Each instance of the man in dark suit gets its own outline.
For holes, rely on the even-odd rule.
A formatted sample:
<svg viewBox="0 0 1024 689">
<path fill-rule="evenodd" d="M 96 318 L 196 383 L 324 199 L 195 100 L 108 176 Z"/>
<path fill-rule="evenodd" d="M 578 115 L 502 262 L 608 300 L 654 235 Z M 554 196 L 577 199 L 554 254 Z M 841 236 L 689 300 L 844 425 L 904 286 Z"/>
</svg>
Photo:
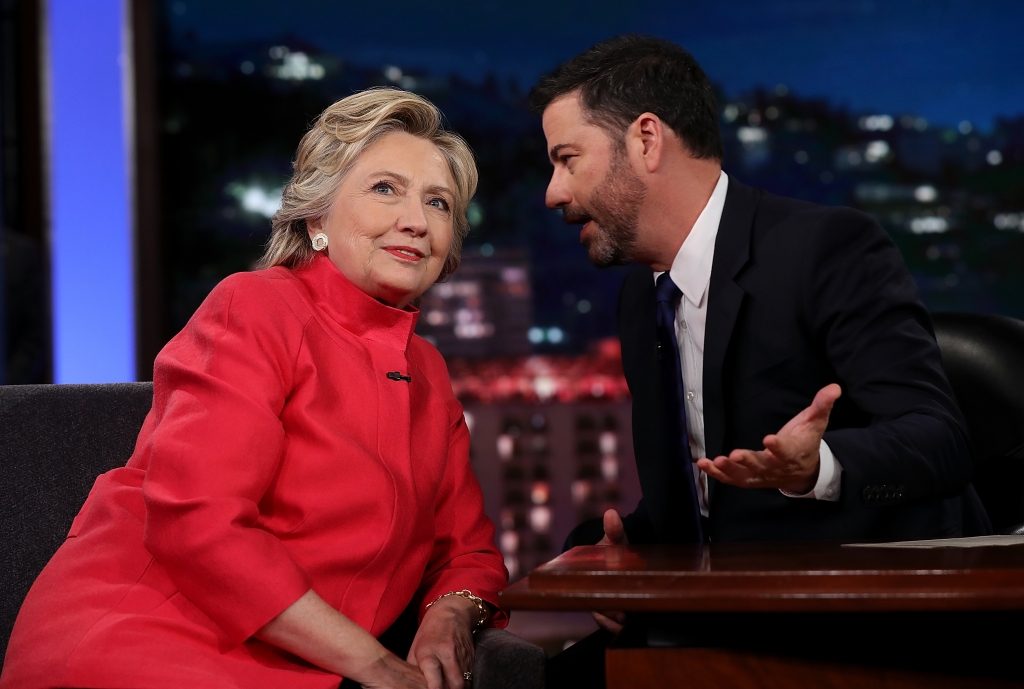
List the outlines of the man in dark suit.
<svg viewBox="0 0 1024 689">
<path fill-rule="evenodd" d="M 885 540 L 956 536 L 987 531 L 987 518 L 970 485 L 971 457 L 965 425 L 943 371 L 930 320 L 896 247 L 875 220 L 852 209 L 828 208 L 774 196 L 745 186 L 723 173 L 717 106 L 708 79 L 690 55 L 669 41 L 628 35 L 600 43 L 544 77 L 530 95 L 541 116 L 554 170 L 546 195 L 547 206 L 562 210 L 567 224 L 582 224 L 581 240 L 595 266 L 638 263 L 621 288 L 618 315 L 624 370 L 633 398 L 633 443 L 644 500 L 624 519 L 610 510 L 601 523 L 578 526 L 568 543 L 655 543 L 764 540 Z M 602 627 L 617 629 L 616 621 L 598 615 Z"/>
</svg>

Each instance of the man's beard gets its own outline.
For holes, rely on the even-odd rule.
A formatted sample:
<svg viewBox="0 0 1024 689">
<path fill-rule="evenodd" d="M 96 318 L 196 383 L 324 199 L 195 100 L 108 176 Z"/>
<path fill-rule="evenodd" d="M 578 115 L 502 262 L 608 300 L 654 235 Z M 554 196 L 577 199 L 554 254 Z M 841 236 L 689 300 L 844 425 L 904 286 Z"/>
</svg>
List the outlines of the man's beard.
<svg viewBox="0 0 1024 689">
<path fill-rule="evenodd" d="M 580 224 L 593 220 L 595 226 L 582 242 L 587 246 L 589 260 L 598 268 L 625 264 L 634 260 L 638 231 L 638 220 L 641 206 L 646 196 L 646 188 L 630 167 L 626 164 L 624 151 L 615 151 L 609 170 L 603 180 L 597 185 L 587 202 L 590 213 L 577 206 L 563 207 L 563 220 L 569 224 Z"/>
</svg>

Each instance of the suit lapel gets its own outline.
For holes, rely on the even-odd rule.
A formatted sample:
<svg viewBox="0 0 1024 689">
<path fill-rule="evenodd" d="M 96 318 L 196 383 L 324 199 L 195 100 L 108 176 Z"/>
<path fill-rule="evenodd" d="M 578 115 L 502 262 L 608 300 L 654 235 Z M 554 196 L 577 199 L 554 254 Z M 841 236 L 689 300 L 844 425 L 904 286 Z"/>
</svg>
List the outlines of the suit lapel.
<svg viewBox="0 0 1024 689">
<path fill-rule="evenodd" d="M 705 335 L 703 373 L 705 447 L 709 459 L 722 454 L 725 434 L 724 365 L 729 344 L 745 293 L 734 279 L 749 260 L 751 235 L 754 215 L 760 192 L 741 184 L 730 177 L 726 200 L 716 240 L 710 281 Z M 711 481 L 712 495 L 716 481 Z"/>
</svg>

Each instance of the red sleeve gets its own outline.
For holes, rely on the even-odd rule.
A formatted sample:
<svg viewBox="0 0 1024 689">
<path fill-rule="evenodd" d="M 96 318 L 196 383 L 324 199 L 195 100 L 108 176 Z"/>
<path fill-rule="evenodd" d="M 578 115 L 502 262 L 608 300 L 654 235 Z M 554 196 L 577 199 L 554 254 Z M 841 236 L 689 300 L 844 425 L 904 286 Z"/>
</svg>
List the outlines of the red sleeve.
<svg viewBox="0 0 1024 689">
<path fill-rule="evenodd" d="M 280 540 L 258 526 L 258 505 L 282 460 L 286 439 L 279 415 L 292 384 L 294 361 L 301 343 L 303 324 L 278 294 L 275 280 L 251 274 L 237 274 L 218 284 L 182 331 L 164 349 L 156 359 L 154 375 L 154 412 L 158 421 L 146 448 L 150 461 L 142 489 L 146 506 L 145 547 L 157 557 L 181 592 L 240 644 L 310 589 L 312 579 L 292 559 Z"/>
<path fill-rule="evenodd" d="M 497 593 L 507 586 L 508 575 L 503 560 L 494 543 L 494 526 L 485 514 L 482 492 L 469 462 L 469 435 L 460 405 L 453 399 L 456 415 L 451 423 L 448 461 L 438 494 L 435 510 L 435 539 L 433 551 L 421 587 L 420 620 L 425 612 L 425 605 L 444 593 L 466 589 L 493 605 L 498 611 L 490 621 L 494 627 L 505 627 L 508 622 L 507 613 L 500 608 Z"/>
</svg>

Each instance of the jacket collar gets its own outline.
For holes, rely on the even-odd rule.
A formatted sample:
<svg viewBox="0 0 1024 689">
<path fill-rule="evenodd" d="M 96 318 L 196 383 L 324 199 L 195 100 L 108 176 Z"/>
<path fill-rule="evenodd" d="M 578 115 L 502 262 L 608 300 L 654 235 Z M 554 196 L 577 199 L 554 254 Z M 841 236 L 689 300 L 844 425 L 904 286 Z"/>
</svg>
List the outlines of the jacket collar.
<svg viewBox="0 0 1024 689">
<path fill-rule="evenodd" d="M 318 253 L 309 264 L 294 271 L 299 280 L 305 284 L 315 304 L 333 321 L 352 334 L 404 352 L 409 346 L 420 312 L 412 306 L 405 310 L 392 307 L 382 303 L 359 289 L 344 276 L 327 256 Z"/>
</svg>

